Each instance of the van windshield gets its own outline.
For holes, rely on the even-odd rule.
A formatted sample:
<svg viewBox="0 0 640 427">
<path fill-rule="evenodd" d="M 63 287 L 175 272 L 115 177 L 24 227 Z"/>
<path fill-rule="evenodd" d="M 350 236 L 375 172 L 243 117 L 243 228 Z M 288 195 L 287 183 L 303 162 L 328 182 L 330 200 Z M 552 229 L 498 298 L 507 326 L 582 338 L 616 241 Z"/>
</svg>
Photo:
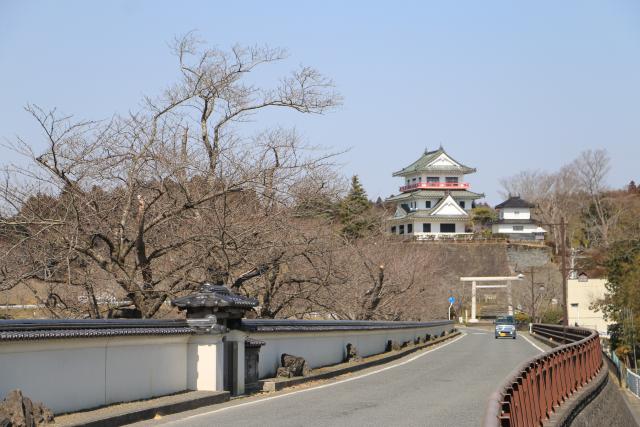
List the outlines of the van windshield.
<svg viewBox="0 0 640 427">
<path fill-rule="evenodd" d="M 510 324 L 510 325 L 514 324 L 514 320 L 513 316 L 501 316 L 496 318 L 496 324 Z"/>
</svg>

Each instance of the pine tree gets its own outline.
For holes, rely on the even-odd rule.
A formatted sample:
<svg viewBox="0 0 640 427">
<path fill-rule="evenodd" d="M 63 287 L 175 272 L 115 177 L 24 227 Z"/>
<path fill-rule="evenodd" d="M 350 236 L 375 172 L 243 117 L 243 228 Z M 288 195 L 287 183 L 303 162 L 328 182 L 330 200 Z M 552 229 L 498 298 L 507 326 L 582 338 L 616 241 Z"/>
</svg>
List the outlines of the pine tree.
<svg viewBox="0 0 640 427">
<path fill-rule="evenodd" d="M 362 237 L 367 230 L 371 228 L 372 223 L 368 215 L 371 205 L 357 175 L 354 175 L 352 178 L 350 191 L 340 204 L 339 217 L 343 226 L 342 231 L 343 235 L 349 238 L 357 238 Z"/>
<path fill-rule="evenodd" d="M 634 193 L 638 192 L 638 188 L 636 184 L 632 179 L 628 185 L 628 192 L 630 193 Z"/>
</svg>

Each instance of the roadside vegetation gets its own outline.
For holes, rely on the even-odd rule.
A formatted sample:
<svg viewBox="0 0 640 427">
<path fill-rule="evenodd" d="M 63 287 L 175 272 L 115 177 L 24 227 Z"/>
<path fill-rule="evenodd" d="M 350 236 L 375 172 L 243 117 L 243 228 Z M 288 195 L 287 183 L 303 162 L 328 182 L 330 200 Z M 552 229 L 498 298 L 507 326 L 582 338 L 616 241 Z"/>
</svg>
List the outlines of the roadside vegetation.
<svg viewBox="0 0 640 427">
<path fill-rule="evenodd" d="M 564 219 L 567 224 L 567 243 L 572 252 L 566 256 L 573 259 L 577 271 L 586 273 L 591 277 L 605 277 L 608 281 L 606 286 L 609 294 L 605 300 L 596 302 L 593 307 L 601 311 L 606 318 L 617 323 L 612 330 L 611 345 L 627 363 L 633 363 L 630 356 L 636 346 L 636 354 L 640 354 L 638 343 L 640 335 L 640 190 L 633 179 L 624 189 L 611 189 L 605 183 L 611 167 L 609 158 L 605 150 L 582 152 L 574 161 L 555 172 L 525 171 L 502 181 L 505 194 L 518 194 L 537 205 L 537 216 L 551 231 L 548 242 L 553 245 L 556 255 L 561 253 L 559 223 Z M 543 320 L 554 321 L 553 313 L 545 313 Z"/>
</svg>

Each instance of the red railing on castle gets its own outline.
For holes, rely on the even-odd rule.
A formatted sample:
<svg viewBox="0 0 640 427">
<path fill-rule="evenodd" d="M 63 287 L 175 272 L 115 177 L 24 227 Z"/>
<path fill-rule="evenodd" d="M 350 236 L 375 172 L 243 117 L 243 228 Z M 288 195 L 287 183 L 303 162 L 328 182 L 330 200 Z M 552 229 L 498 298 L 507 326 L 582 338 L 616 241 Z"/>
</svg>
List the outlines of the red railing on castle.
<svg viewBox="0 0 640 427">
<path fill-rule="evenodd" d="M 603 365 L 599 336 L 597 332 L 587 329 L 553 325 L 533 324 L 533 332 L 541 336 L 563 345 L 525 362 L 514 371 L 499 390 L 492 394 L 487 409 L 484 422 L 484 427 L 527 426 L 541 426 L 559 406 L 584 385 L 594 378 Z"/>
<path fill-rule="evenodd" d="M 449 189 L 464 190 L 470 188 L 470 184 L 461 182 L 419 182 L 399 187 L 399 192 L 404 192 L 419 189 Z"/>
</svg>

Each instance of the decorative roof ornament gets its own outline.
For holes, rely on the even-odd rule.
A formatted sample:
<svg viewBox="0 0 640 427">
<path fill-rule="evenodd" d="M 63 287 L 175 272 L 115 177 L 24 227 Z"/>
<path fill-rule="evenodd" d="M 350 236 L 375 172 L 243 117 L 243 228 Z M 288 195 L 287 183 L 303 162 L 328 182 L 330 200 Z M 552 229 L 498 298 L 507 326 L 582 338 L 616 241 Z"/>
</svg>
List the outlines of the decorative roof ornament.
<svg viewBox="0 0 640 427">
<path fill-rule="evenodd" d="M 392 176 L 409 176 L 421 172 L 427 172 L 431 171 L 436 172 L 453 172 L 457 173 L 468 174 L 476 172 L 476 169 L 467 166 L 455 160 L 443 149 L 442 144 L 438 149 L 433 151 L 426 151 L 420 158 L 401 170 L 393 173 Z M 443 164 L 436 161 L 443 156 L 447 161 Z"/>
<path fill-rule="evenodd" d="M 214 285 L 210 283 L 203 283 L 196 293 L 172 300 L 171 304 L 181 310 L 187 310 L 187 320 L 195 325 L 198 324 L 200 329 L 209 329 L 214 330 L 213 325 L 216 324 L 232 328 L 237 324 L 247 311 L 258 305 L 258 301 L 254 298 L 250 298 L 233 293 L 227 288 L 220 284 Z"/>
</svg>

